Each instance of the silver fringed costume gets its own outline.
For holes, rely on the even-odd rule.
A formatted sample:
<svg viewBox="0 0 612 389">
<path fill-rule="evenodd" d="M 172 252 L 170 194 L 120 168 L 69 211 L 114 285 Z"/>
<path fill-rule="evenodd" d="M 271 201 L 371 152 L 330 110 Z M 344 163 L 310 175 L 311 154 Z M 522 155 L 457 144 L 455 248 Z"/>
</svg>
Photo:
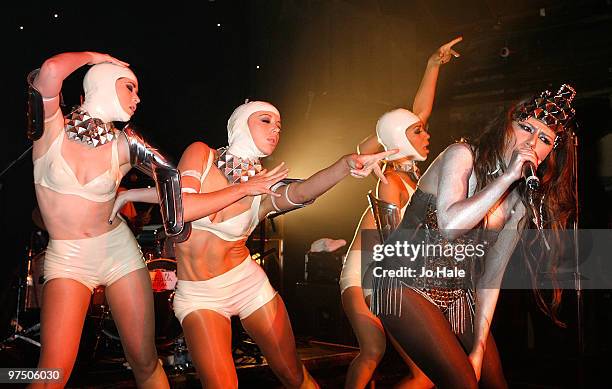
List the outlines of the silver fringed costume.
<svg viewBox="0 0 612 389">
<path fill-rule="evenodd" d="M 365 272 L 364 285 L 372 286 L 371 309 L 375 315 L 401 315 L 402 288 L 410 288 L 439 308 L 448 320 L 454 333 L 464 333 L 468 320 L 472 327 L 476 303 L 474 286 L 480 264 L 477 257 L 467 257 L 461 260 L 434 252 L 424 252 L 416 258 L 410 259 L 403 257 L 386 257 L 381 262 L 373 261 Z M 477 228 L 469 231 L 459 238 L 452 240 L 446 239 L 440 232 L 437 221 L 436 200 L 435 195 L 424 193 L 418 188 L 412 197 L 400 226 L 385 243 L 392 244 L 405 241 L 414 245 L 447 247 L 483 244 L 486 249 L 496 241 L 497 235 Z M 398 270 L 408 268 L 415 269 L 419 274 L 423 269 L 436 272 L 438 268 L 454 268 L 465 271 L 466 276 L 462 278 L 410 277 L 377 277 L 373 276 L 375 266 L 387 270 Z"/>
</svg>

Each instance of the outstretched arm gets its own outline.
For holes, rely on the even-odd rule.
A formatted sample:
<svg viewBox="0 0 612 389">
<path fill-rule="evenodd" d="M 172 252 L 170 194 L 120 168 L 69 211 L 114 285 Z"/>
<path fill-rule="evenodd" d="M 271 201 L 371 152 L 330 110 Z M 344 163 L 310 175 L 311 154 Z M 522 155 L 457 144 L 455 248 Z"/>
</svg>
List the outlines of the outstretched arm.
<svg viewBox="0 0 612 389">
<path fill-rule="evenodd" d="M 382 145 L 378 141 L 377 135 L 370 135 L 367 137 L 358 144 L 357 149 L 357 154 L 371 154 L 379 152 L 383 149 Z"/>
<path fill-rule="evenodd" d="M 440 66 L 450 61 L 452 57 L 460 57 L 459 53 L 452 49 L 452 46 L 462 41 L 463 37 L 459 37 L 439 47 L 436 51 L 429 59 L 422 80 L 415 96 L 413 107 L 413 112 L 426 124 L 431 114 L 434 100 L 436 87 Z"/>
<path fill-rule="evenodd" d="M 344 178 L 349 175 L 360 178 L 366 177 L 373 171 L 383 182 L 387 182 L 377 163 L 382 159 L 397 152 L 397 150 L 391 150 L 375 154 L 364 154 L 360 155 L 356 154 L 345 155 L 333 164 L 319 171 L 304 181 L 296 182 L 276 188 L 276 193 L 282 196 L 275 198 L 273 203 L 271 197 L 262 203 L 261 213 L 260 214 L 264 216 L 270 212 L 275 211 L 284 211 L 303 206 L 304 204 L 312 201 L 330 189 Z"/>
<path fill-rule="evenodd" d="M 196 220 L 219 211 L 246 196 L 252 195 L 269 194 L 273 196 L 280 196 L 270 191 L 271 186 L 286 177 L 288 170 L 281 164 L 270 171 L 263 171 L 245 183 L 229 186 L 214 192 L 200 193 L 201 185 L 201 176 L 205 167 L 212 156 L 209 147 L 200 141 L 190 145 L 185 151 L 177 168 L 182 172 L 181 183 L 183 193 L 182 197 L 185 223 Z M 109 222 L 113 220 L 116 214 L 127 201 L 135 202 L 158 203 L 159 201 L 156 188 L 144 188 L 140 189 L 133 189 L 119 193 L 115 202 Z"/>
</svg>

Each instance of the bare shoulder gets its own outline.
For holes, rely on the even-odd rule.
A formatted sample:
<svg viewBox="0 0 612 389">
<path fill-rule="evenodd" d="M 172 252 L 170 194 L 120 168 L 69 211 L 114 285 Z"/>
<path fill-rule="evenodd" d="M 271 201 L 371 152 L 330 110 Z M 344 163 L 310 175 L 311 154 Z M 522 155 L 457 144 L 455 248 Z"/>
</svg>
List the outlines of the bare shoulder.
<svg viewBox="0 0 612 389">
<path fill-rule="evenodd" d="M 199 141 L 192 143 L 185 149 L 183 155 L 191 155 L 208 154 L 210 149 L 211 149 L 208 145 L 203 142 Z"/>
<path fill-rule="evenodd" d="M 384 175 L 387 180 L 386 184 L 380 180 L 378 182 L 378 189 L 387 191 L 392 190 L 398 190 L 404 187 L 402 183 L 402 180 L 398 173 L 391 169 L 387 169 L 384 173 Z"/>
<path fill-rule="evenodd" d="M 450 145 L 442 152 L 440 156 L 442 159 L 443 163 L 453 162 L 456 163 L 466 163 L 473 164 L 473 153 L 470 145 L 466 143 L 462 142 L 458 142 Z"/>
<path fill-rule="evenodd" d="M 418 185 L 424 192 L 431 193 L 437 193 L 439 180 L 442 175 L 449 172 L 456 174 L 464 175 L 472 171 L 473 163 L 473 154 L 470 145 L 462 142 L 458 142 L 450 145 L 437 156 L 431 163 L 425 172 L 420 177 Z"/>
<path fill-rule="evenodd" d="M 191 143 L 184 151 L 181 157 L 181 161 L 204 161 L 204 162 L 208 161 L 209 155 L 212 148 L 205 143 L 200 141 L 196 141 L 198 142 Z"/>
</svg>

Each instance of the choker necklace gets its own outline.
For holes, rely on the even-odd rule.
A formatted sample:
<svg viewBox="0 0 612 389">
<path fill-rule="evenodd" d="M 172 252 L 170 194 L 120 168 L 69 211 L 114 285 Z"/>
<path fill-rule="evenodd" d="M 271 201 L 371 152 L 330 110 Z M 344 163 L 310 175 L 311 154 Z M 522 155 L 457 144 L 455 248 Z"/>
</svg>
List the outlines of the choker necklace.
<svg viewBox="0 0 612 389">
<path fill-rule="evenodd" d="M 410 160 L 400 163 L 392 163 L 392 169 L 398 172 L 403 172 L 407 174 L 415 182 L 419 181 L 420 175 L 420 171 L 415 161 Z"/>
<path fill-rule="evenodd" d="M 65 118 L 64 131 L 67 133 L 68 139 L 82 143 L 92 147 L 97 147 L 110 142 L 117 138 L 116 132 L 117 130 L 112 121 L 105 124 L 102 120 L 90 116 L 86 111 L 81 108 L 77 108 Z"/>
<path fill-rule="evenodd" d="M 416 165 L 414 161 L 413 160 L 409 160 L 401 163 L 392 163 L 392 166 L 393 170 L 400 171 L 408 173 L 414 173 L 415 171 Z"/>
<path fill-rule="evenodd" d="M 223 172 L 229 183 L 238 183 L 247 181 L 262 170 L 262 166 L 258 158 L 252 159 L 245 159 L 231 154 L 227 151 L 229 147 L 223 147 L 218 149 L 217 150 L 217 156 L 215 160 L 216 166 Z"/>
</svg>

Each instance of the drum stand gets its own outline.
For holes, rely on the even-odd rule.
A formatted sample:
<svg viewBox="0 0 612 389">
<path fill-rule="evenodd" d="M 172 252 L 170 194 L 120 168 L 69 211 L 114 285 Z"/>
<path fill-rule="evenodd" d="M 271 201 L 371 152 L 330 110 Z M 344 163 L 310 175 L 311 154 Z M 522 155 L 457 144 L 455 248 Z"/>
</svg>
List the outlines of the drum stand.
<svg viewBox="0 0 612 389">
<path fill-rule="evenodd" d="M 41 343 L 29 337 L 30 334 L 36 335 L 36 332 L 39 332 L 40 328 L 40 322 L 26 329 L 22 328 L 19 322 L 19 318 L 22 307 L 22 296 L 23 290 L 27 287 L 28 283 L 29 271 L 31 267 L 33 255 L 31 246 L 28 251 L 28 256 L 26 273 L 25 277 L 19 277 L 17 285 L 17 300 L 15 316 L 14 320 L 11 321 L 11 325 L 14 326 L 14 332 L 12 335 L 0 342 L 0 349 L 5 348 L 8 343 L 20 339 L 26 342 L 34 345 L 40 348 L 41 347 Z"/>
<path fill-rule="evenodd" d="M 14 334 L 0 342 L 0 349 L 5 348 L 7 343 L 12 342 L 17 339 L 21 339 L 36 346 L 41 347 L 40 343 L 26 336 L 40 329 L 40 322 L 24 330 L 22 328 L 19 323 L 19 314 L 21 310 L 21 296 L 23 288 L 27 286 L 28 274 L 26 274 L 24 286 L 24 280 L 20 277 L 18 282 L 17 299 L 17 305 L 15 319 L 11 324 L 14 326 Z M 32 149 L 33 145 L 30 145 L 18 158 L 14 160 L 4 169 L 0 173 L 0 179 L 15 165 L 22 160 L 28 153 Z M 32 257 L 32 244 L 28 250 L 28 269 L 30 269 Z M 0 181 L 0 191 L 3 187 L 3 183 Z"/>
<path fill-rule="evenodd" d="M 242 364 L 250 364 L 250 360 L 254 360 L 255 363 L 260 364 L 263 362 L 263 354 L 257 345 L 245 331 L 239 322 L 235 327 L 232 324 L 234 334 L 232 343 L 232 355 L 234 360 L 237 365 Z"/>
<path fill-rule="evenodd" d="M 172 367 L 173 374 L 179 374 L 184 372 L 191 367 L 191 360 L 183 335 L 174 342 L 172 357 L 172 362 L 168 365 Z"/>
</svg>

